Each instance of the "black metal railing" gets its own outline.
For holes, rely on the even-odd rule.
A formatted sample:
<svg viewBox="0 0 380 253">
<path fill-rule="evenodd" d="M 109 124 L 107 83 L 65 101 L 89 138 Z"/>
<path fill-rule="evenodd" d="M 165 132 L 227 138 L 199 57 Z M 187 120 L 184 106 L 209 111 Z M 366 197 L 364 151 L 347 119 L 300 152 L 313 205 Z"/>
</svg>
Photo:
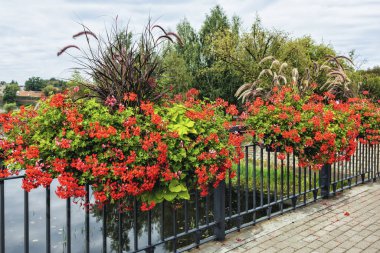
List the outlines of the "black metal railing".
<svg viewBox="0 0 380 253">
<path fill-rule="evenodd" d="M 190 200 L 174 203 L 163 202 L 149 212 L 141 212 L 138 208 L 138 204 L 135 200 L 132 211 L 121 213 L 118 207 L 119 203 L 105 206 L 101 209 L 78 208 L 71 199 L 59 200 L 51 196 L 57 184 L 53 184 L 37 196 L 33 196 L 27 192 L 23 192 L 23 217 L 16 222 L 23 231 L 18 231 L 23 237 L 22 249 L 13 247 L 8 239 L 14 235 L 6 232 L 6 224 L 10 212 L 19 206 L 12 206 L 13 192 L 24 191 L 20 188 L 6 188 L 12 181 L 21 180 L 23 175 L 0 179 L 0 252 L 9 253 L 18 252 L 56 252 L 58 247 L 60 252 L 104 252 L 183 252 L 211 240 L 223 240 L 226 234 L 230 233 L 315 201 L 320 198 L 326 198 L 355 185 L 376 180 L 380 173 L 379 145 L 370 145 L 358 143 L 358 148 L 349 161 L 343 161 L 330 165 L 326 165 L 319 171 L 314 171 L 309 168 L 297 167 L 297 157 L 288 154 L 284 160 L 280 160 L 276 151 L 273 152 L 257 145 L 252 144 L 243 146 L 245 157 L 236 167 L 236 177 L 232 178 L 228 176 L 209 196 L 201 198 L 197 190 L 192 191 Z M 39 214 L 43 219 L 46 226 L 32 227 L 44 231 L 44 238 L 38 241 L 39 245 L 35 246 L 30 234 L 32 224 L 30 214 L 39 212 L 31 209 L 29 203 L 37 203 L 43 207 L 43 212 Z M 61 225 L 61 241 L 52 243 L 52 234 L 56 240 L 56 226 L 52 226 L 52 217 L 56 217 L 63 208 L 65 218 Z M 72 229 L 73 223 L 78 224 L 76 216 L 81 216 L 81 229 Z M 90 203 L 91 187 L 87 185 L 86 203 Z M 78 236 L 84 240 L 76 239 Z"/>
</svg>

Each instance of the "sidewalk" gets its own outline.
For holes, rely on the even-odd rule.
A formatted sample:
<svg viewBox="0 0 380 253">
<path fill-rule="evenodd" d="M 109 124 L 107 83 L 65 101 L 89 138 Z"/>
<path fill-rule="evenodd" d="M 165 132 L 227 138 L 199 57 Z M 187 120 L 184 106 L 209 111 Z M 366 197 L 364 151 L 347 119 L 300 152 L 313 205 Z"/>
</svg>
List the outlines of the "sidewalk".
<svg viewBox="0 0 380 253">
<path fill-rule="evenodd" d="M 380 252 L 380 183 L 369 183 L 355 187 L 327 200 L 321 200 L 307 206 L 263 222 L 251 227 L 227 235 L 226 240 L 222 242 L 211 242 L 203 245 L 198 249 L 191 250 L 191 253 L 204 253 L 245 252 L 249 253 L 260 252 L 317 252 L 321 253 L 328 252 Z"/>
</svg>

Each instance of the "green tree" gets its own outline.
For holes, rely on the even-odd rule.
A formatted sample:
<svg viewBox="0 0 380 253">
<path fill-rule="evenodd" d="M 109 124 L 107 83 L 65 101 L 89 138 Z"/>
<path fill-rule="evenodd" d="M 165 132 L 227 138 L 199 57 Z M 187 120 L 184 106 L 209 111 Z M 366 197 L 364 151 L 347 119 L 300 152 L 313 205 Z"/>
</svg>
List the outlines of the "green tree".
<svg viewBox="0 0 380 253">
<path fill-rule="evenodd" d="M 218 40 L 219 36 L 227 31 L 231 32 L 232 36 L 238 37 L 240 29 L 240 20 L 236 17 L 232 18 L 232 25 L 227 16 L 221 7 L 218 5 L 211 10 L 209 15 L 207 15 L 199 33 L 199 39 L 201 47 L 200 52 L 201 52 L 200 59 L 200 67 L 197 72 L 196 77 L 197 88 L 200 90 L 203 95 L 212 99 L 219 97 L 227 100 L 232 103 L 236 103 L 237 102 L 234 96 L 233 97 L 234 92 L 243 81 L 240 74 L 230 65 L 226 64 L 218 58 L 218 56 L 215 52 L 215 41 Z"/>
<path fill-rule="evenodd" d="M 188 68 L 192 76 L 196 76 L 197 73 L 200 67 L 201 59 L 201 47 L 198 35 L 195 30 L 186 19 L 182 21 L 177 25 L 177 32 L 183 42 L 181 46 L 179 45 L 175 45 L 175 48 L 179 55 L 181 55 L 185 61 Z M 170 57 L 170 55 L 167 56 Z"/>
<path fill-rule="evenodd" d="M 163 59 L 162 64 L 165 71 L 161 76 L 158 83 L 164 87 L 170 87 L 172 93 L 176 94 L 185 92 L 191 88 L 194 82 L 194 79 L 192 75 L 189 70 L 185 60 L 178 52 L 174 50 L 170 50 Z"/>
<path fill-rule="evenodd" d="M 380 66 L 375 66 L 375 67 L 367 69 L 368 70 L 360 70 L 353 73 L 350 77 L 357 86 L 358 92 L 359 94 L 363 92 L 363 91 L 367 91 L 369 92 L 368 96 L 375 100 L 375 101 L 380 100 Z"/>
<path fill-rule="evenodd" d="M 6 103 L 11 103 L 15 102 L 16 98 L 17 91 L 19 91 L 19 86 L 17 84 L 13 83 L 14 84 L 9 84 L 5 87 L 4 91 L 3 102 Z"/>
<path fill-rule="evenodd" d="M 28 91 L 41 91 L 45 86 L 46 88 L 47 82 L 39 77 L 30 77 L 25 83 L 25 90 Z"/>
<path fill-rule="evenodd" d="M 43 92 L 45 96 L 49 96 L 54 94 L 58 92 L 59 92 L 59 88 L 53 86 L 53 85 L 50 84 L 48 85 L 42 89 Z"/>
<path fill-rule="evenodd" d="M 46 87 L 50 85 L 61 90 L 63 90 L 67 88 L 67 82 L 65 81 L 54 78 L 50 78 L 49 80 L 44 80 L 45 84 L 45 88 Z"/>
</svg>

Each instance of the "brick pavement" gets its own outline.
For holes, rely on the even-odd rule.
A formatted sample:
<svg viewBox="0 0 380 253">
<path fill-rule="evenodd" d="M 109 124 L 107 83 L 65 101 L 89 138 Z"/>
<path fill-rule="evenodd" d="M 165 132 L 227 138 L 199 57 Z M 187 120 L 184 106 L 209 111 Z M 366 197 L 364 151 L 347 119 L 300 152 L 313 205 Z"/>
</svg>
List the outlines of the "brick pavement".
<svg viewBox="0 0 380 253">
<path fill-rule="evenodd" d="M 321 253 L 328 252 L 332 252 L 336 253 L 343 252 L 380 252 L 380 183 L 376 182 L 357 186 L 345 191 L 337 196 L 326 200 L 321 200 L 307 206 L 260 223 L 248 228 L 227 235 L 226 240 L 222 242 L 210 242 L 201 246 L 200 248 L 191 250 L 191 253 L 203 253 L 246 252 L 250 253 L 259 252 L 317 252 Z"/>
</svg>

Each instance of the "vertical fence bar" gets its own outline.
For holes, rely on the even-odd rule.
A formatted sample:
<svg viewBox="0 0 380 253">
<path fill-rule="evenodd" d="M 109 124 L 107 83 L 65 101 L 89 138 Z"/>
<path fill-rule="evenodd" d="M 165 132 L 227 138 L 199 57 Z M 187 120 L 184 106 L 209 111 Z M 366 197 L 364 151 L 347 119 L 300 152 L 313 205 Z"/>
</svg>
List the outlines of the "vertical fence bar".
<svg viewBox="0 0 380 253">
<path fill-rule="evenodd" d="M 377 172 L 377 176 L 380 176 L 379 174 L 380 168 L 380 144 L 377 144 L 377 153 L 376 151 L 377 155 L 377 160 L 376 158 L 377 162 L 377 166 L 375 167 L 377 167 L 376 172 Z"/>
<path fill-rule="evenodd" d="M 360 156 L 361 160 L 361 183 L 364 183 L 365 179 L 365 162 L 366 160 L 365 145 L 361 145 L 362 147 L 361 158 Z"/>
<path fill-rule="evenodd" d="M 214 235 L 216 236 L 216 240 L 221 241 L 225 239 L 225 190 L 226 186 L 225 181 L 221 181 L 218 186 L 218 187 L 214 189 L 214 217 L 216 224 L 214 228 Z"/>
<path fill-rule="evenodd" d="M 29 253 L 29 199 L 28 192 L 26 191 L 24 191 L 24 253 Z"/>
<path fill-rule="evenodd" d="M 161 241 L 164 241 L 164 231 L 165 227 L 164 222 L 164 213 L 165 205 L 165 201 L 163 201 L 160 206 L 160 226 L 161 224 L 160 233 L 160 237 Z M 196 196 L 196 193 L 195 194 Z"/>
<path fill-rule="evenodd" d="M 271 151 L 267 150 L 267 206 L 267 217 L 270 218 L 271 214 L 271 204 L 270 206 L 271 200 L 270 191 L 271 191 L 270 187 L 271 183 L 270 185 L 271 178 L 270 177 L 271 165 L 271 161 L 270 152 Z"/>
<path fill-rule="evenodd" d="M 274 180 L 275 178 L 274 183 L 274 202 L 277 202 L 277 171 L 278 167 L 277 160 L 277 150 L 275 150 L 274 157 Z"/>
<path fill-rule="evenodd" d="M 290 198 L 290 156 L 287 152 L 287 157 L 286 172 L 287 176 L 286 180 L 287 186 L 287 198 Z"/>
<path fill-rule="evenodd" d="M 67 198 L 66 203 L 66 227 L 67 249 L 67 253 L 71 253 L 71 198 Z"/>
<path fill-rule="evenodd" d="M 353 160 L 354 156 L 353 154 L 350 158 L 349 162 L 348 175 L 349 181 L 348 179 L 348 184 L 349 188 L 351 188 L 352 182 L 352 172 L 353 168 L 352 170 L 353 166 L 352 168 L 353 164 Z"/>
<path fill-rule="evenodd" d="M 328 198 L 330 195 L 331 175 L 331 164 L 324 164 L 320 172 L 320 180 L 321 196 L 324 198 Z"/>
<path fill-rule="evenodd" d="M 296 163 L 294 154 L 292 154 L 292 166 L 293 182 L 292 187 L 293 189 L 292 204 L 294 210 L 296 207 L 297 202 L 296 189 Z"/>
<path fill-rule="evenodd" d="M 305 166 L 303 171 L 304 173 L 304 204 L 306 204 L 307 198 L 307 192 L 306 194 L 307 190 L 307 179 L 306 181 L 307 177 L 307 170 Z"/>
<path fill-rule="evenodd" d="M 260 206 L 262 207 L 264 203 L 263 202 L 264 197 L 263 194 L 263 166 L 264 168 L 263 161 L 264 157 L 263 152 L 263 147 L 260 147 Z"/>
<path fill-rule="evenodd" d="M 177 252 L 177 226 L 176 221 L 177 223 L 176 218 L 177 220 L 176 216 L 177 212 L 176 211 L 176 206 L 174 205 L 172 205 L 172 220 L 173 232 L 174 238 L 172 242 L 173 244 L 173 251 L 171 252 Z"/>
<path fill-rule="evenodd" d="M 281 203 L 280 210 L 281 208 L 281 213 L 283 213 L 283 209 L 284 193 L 284 177 L 283 179 L 284 175 L 284 162 L 281 158 L 281 178 L 280 176 L 281 184 L 280 182 L 281 186 L 281 191 L 280 193 Z"/>
<path fill-rule="evenodd" d="M 298 181 L 299 183 L 298 188 L 298 192 L 299 198 L 301 198 L 302 186 L 302 169 L 299 165 L 298 167 Z"/>
<path fill-rule="evenodd" d="M 374 167 L 375 169 L 375 163 L 376 165 L 374 157 L 375 152 L 374 147 L 372 144 L 370 148 L 371 152 L 371 160 L 370 165 L 371 163 L 371 168 L 372 180 L 375 181 L 376 181 L 375 171 Z"/>
<path fill-rule="evenodd" d="M 315 170 L 313 173 L 314 184 L 314 188 L 313 193 L 314 201 L 318 200 L 317 199 L 318 192 L 317 187 L 317 182 L 316 184 L 317 178 L 317 173 Z M 320 172 L 318 172 L 319 174 L 320 176 Z"/>
<path fill-rule="evenodd" d="M 240 195 L 241 173 L 241 162 L 239 161 L 237 169 L 237 212 L 239 216 L 237 219 L 237 227 L 239 232 L 240 230 L 241 223 L 242 221 L 242 217 L 240 216 L 241 210 L 241 200 Z"/>
<path fill-rule="evenodd" d="M 195 239 L 196 246 L 197 248 L 199 247 L 201 235 L 199 229 L 199 221 L 200 217 L 199 210 L 199 201 L 198 190 L 196 190 L 195 193 L 195 226 L 196 226 Z M 229 174 L 229 178 L 230 180 L 230 176 Z M 231 209 L 231 206 L 230 207 Z"/>
<path fill-rule="evenodd" d="M 185 232 L 188 232 L 189 228 L 189 220 L 188 205 L 188 200 L 185 200 L 184 203 L 184 208 L 185 208 L 184 212 L 185 218 L 184 223 L 185 221 L 185 228 L 184 226 Z"/>
<path fill-rule="evenodd" d="M 312 173 L 310 165 L 308 168 L 307 166 L 307 170 L 309 175 L 309 191 L 313 190 L 312 189 Z"/>
<path fill-rule="evenodd" d="M 339 182 L 340 175 L 339 172 L 339 163 L 334 163 L 332 166 L 333 170 L 332 176 L 333 178 L 332 180 L 333 190 L 334 195 L 336 192 L 336 188 L 337 182 Z"/>
<path fill-rule="evenodd" d="M 50 186 L 49 186 L 47 187 L 46 188 L 46 230 L 46 253 L 50 253 L 51 251 L 51 216 L 50 211 L 51 207 L 50 200 Z M 86 253 L 88 253 L 87 251 Z"/>
<path fill-rule="evenodd" d="M 85 253 L 90 253 L 90 243 L 89 218 L 89 207 L 90 209 L 89 202 L 89 186 L 87 183 L 85 187 L 86 192 L 85 199 Z"/>
<path fill-rule="evenodd" d="M 357 186 L 358 182 L 358 173 L 359 175 L 358 170 L 358 155 L 360 147 L 360 142 L 358 142 L 358 144 L 356 145 L 358 145 L 356 150 L 355 151 L 355 183 Z"/>
<path fill-rule="evenodd" d="M 231 175 L 231 171 L 229 171 L 228 174 L 229 175 L 228 180 L 228 209 L 229 217 L 233 216 L 232 215 L 232 186 Z"/>
<path fill-rule="evenodd" d="M 253 200 L 253 207 L 254 211 L 256 208 L 256 175 L 256 144 L 254 143 L 252 152 L 253 154 L 253 159 L 252 163 L 253 167 Z M 253 221 L 256 222 L 256 211 L 255 211 L 253 213 Z"/>
<path fill-rule="evenodd" d="M 4 189 L 4 181 L 2 180 L 0 180 L 0 252 L 5 252 L 5 213 L 5 207 L 4 196 L 5 198 Z M 0 169 L 2 169 L 1 167 Z"/>
<path fill-rule="evenodd" d="M 205 198 L 206 200 L 205 208 L 205 212 L 206 224 L 209 225 L 209 206 L 210 198 L 208 194 Z"/>
<path fill-rule="evenodd" d="M 106 253 L 107 251 L 107 207 L 104 203 L 102 211 L 102 244 L 102 253 Z M 136 206 L 134 206 L 134 209 L 136 209 Z"/>
<path fill-rule="evenodd" d="M 152 212 L 150 209 L 148 212 L 148 222 L 147 220 L 148 224 L 148 249 L 145 251 L 148 253 L 153 253 L 154 251 L 154 247 L 152 247 Z"/>
<path fill-rule="evenodd" d="M 249 163 L 248 158 L 249 160 L 248 146 L 245 146 L 245 179 L 245 211 L 247 212 L 249 208 L 248 205 L 249 189 L 249 183 L 248 178 L 249 180 L 248 172 L 249 174 L 248 166 L 249 168 Z"/>
<path fill-rule="evenodd" d="M 118 238 L 118 253 L 122 253 L 123 249 L 123 238 L 122 234 L 123 230 L 122 221 L 122 209 L 121 202 L 119 199 L 118 204 Z M 149 239 L 149 231 L 148 233 L 148 241 Z M 148 218 L 148 224 L 149 222 L 149 216 Z M 149 228 L 149 223 L 148 225 L 148 230 Z"/>
<path fill-rule="evenodd" d="M 370 164 L 369 166 L 370 160 L 370 150 L 368 142 L 366 145 L 366 164 L 365 169 L 366 167 L 366 172 L 368 180 L 371 178 L 370 167 L 369 169 Z"/>
<path fill-rule="evenodd" d="M 339 162 L 341 163 L 341 190 L 343 191 L 344 186 L 344 182 L 346 178 L 344 174 L 345 166 L 344 161 Z"/>
</svg>

